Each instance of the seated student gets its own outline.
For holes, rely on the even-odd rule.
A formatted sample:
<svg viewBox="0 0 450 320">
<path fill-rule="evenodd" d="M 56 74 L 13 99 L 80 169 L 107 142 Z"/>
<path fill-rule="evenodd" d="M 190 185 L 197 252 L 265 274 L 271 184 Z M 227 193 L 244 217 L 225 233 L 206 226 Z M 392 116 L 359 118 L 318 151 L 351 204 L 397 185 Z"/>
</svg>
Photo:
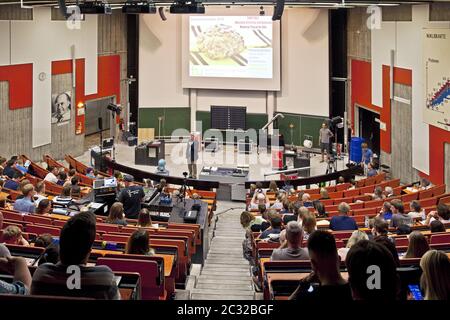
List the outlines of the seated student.
<svg viewBox="0 0 450 320">
<path fill-rule="evenodd" d="M 445 252 L 436 250 L 430 250 L 422 256 L 420 263 L 420 267 L 422 270 L 422 274 L 420 283 L 421 287 L 425 293 L 424 298 L 426 300 L 435 300 L 450 301 L 450 260 Z"/>
<path fill-rule="evenodd" d="M 22 159 L 18 159 L 14 167 L 23 175 L 25 175 L 28 171 L 28 166 L 30 165 L 30 161 L 28 159 L 25 165 Z"/>
<path fill-rule="evenodd" d="M 123 204 L 120 202 L 116 202 L 111 206 L 110 211 L 108 216 L 106 219 L 106 223 L 119 225 L 126 226 L 127 224 L 125 217 Z"/>
<path fill-rule="evenodd" d="M 13 274 L 13 283 L 8 283 L 0 279 L 0 294 L 12 294 L 23 295 L 28 294 L 30 288 L 31 282 L 31 275 L 29 270 L 25 259 L 21 257 L 14 257 L 10 256 L 6 257 L 0 257 L 0 271 Z"/>
<path fill-rule="evenodd" d="M 67 174 L 67 179 L 69 180 L 76 175 L 76 170 L 74 169 L 69 169 L 68 173 Z"/>
<path fill-rule="evenodd" d="M 320 199 L 318 200 L 326 200 L 330 199 L 327 189 L 323 188 L 321 188 L 320 191 Z"/>
<path fill-rule="evenodd" d="M 389 237 L 383 236 L 378 237 L 375 237 L 371 240 L 385 247 L 391 254 L 394 260 L 396 267 L 399 267 L 400 265 L 400 261 L 399 257 L 398 252 L 394 243 Z"/>
<path fill-rule="evenodd" d="M 23 194 L 18 195 L 16 199 L 17 201 L 17 199 L 21 199 L 25 197 L 23 193 L 24 190 L 24 187 L 29 184 L 31 184 L 30 180 L 26 179 L 22 179 L 21 181 L 20 179 L 19 185 L 19 189 L 22 193 Z M 34 200 L 34 195 L 33 198 Z"/>
<path fill-rule="evenodd" d="M 291 206 L 291 204 L 288 199 L 289 198 L 284 198 L 282 204 L 283 206 L 280 212 L 282 214 L 287 214 L 292 213 L 291 208 L 293 208 L 293 206 Z"/>
<path fill-rule="evenodd" d="M 430 248 L 428 244 L 428 242 L 426 238 L 422 233 L 418 231 L 413 231 L 408 237 L 409 241 L 408 248 L 405 255 L 401 258 L 421 258 Z"/>
<path fill-rule="evenodd" d="M 57 176 L 59 171 L 60 170 L 56 167 L 49 166 L 47 170 L 50 172 L 45 176 L 44 181 L 48 181 L 53 183 L 56 184 L 57 184 L 58 180 Z"/>
<path fill-rule="evenodd" d="M 301 247 L 303 239 L 303 229 L 296 221 L 292 221 L 287 224 L 285 231 L 286 241 L 285 248 L 280 248 L 274 250 L 271 256 L 271 261 L 282 260 L 309 260 L 309 256 L 308 251 Z"/>
<path fill-rule="evenodd" d="M 421 208 L 420 202 L 418 200 L 414 200 L 410 202 L 410 207 L 412 211 L 407 214 L 414 220 L 419 220 L 421 221 L 426 219 L 426 215 L 425 210 Z"/>
<path fill-rule="evenodd" d="M 253 197 L 250 202 L 250 210 L 252 210 L 257 209 L 259 205 L 265 205 L 267 209 L 268 208 L 270 207 L 270 201 L 266 194 L 262 192 L 258 192 L 258 190 L 254 193 Z"/>
<path fill-rule="evenodd" d="M 48 199 L 47 198 L 45 191 L 45 183 L 42 181 L 40 181 L 36 183 L 35 188 L 34 202 L 38 207 L 39 202 L 44 199 Z"/>
<path fill-rule="evenodd" d="M 354 179 L 350 179 L 350 181 L 349 181 L 351 185 L 348 189 L 348 190 L 352 190 L 356 189 L 357 185 L 356 187 L 356 180 Z"/>
<path fill-rule="evenodd" d="M 310 213 L 309 209 L 303 206 L 298 209 L 298 221 L 301 227 L 303 224 L 303 220 L 306 216 L 310 214 Z"/>
<path fill-rule="evenodd" d="M 339 247 L 338 252 L 339 257 L 340 255 L 341 261 L 345 261 L 346 257 L 347 254 L 351 247 L 357 243 L 358 242 L 364 240 L 369 240 L 369 239 L 368 235 L 364 232 L 359 230 L 355 230 L 350 237 L 347 242 L 345 248 L 340 248 Z"/>
<path fill-rule="evenodd" d="M 62 190 L 60 196 L 64 198 L 71 198 L 71 190 L 72 190 L 70 185 L 65 185 Z"/>
<path fill-rule="evenodd" d="M 376 166 L 373 162 L 371 162 L 368 164 L 367 173 L 367 177 L 372 177 L 377 175 L 378 173 Z"/>
<path fill-rule="evenodd" d="M 0 258 L 7 257 L 7 256 L 11 256 L 9 249 L 2 243 L 0 243 Z M 0 230 L 4 229 L 3 228 L 3 215 L 1 211 L 0 212 Z"/>
<path fill-rule="evenodd" d="M 372 235 L 372 239 L 374 239 L 378 237 L 388 237 L 389 223 L 385 220 L 381 218 L 375 218 L 373 221 L 373 226 L 371 230 Z M 388 239 L 392 242 L 394 242 L 393 237 Z"/>
<path fill-rule="evenodd" d="M 351 289 L 348 283 L 342 276 L 340 272 L 340 260 L 338 255 L 334 236 L 329 232 L 321 230 L 314 231 L 308 240 L 308 249 L 311 261 L 312 273 L 307 277 L 301 281 L 299 286 L 290 297 L 291 300 L 314 300 L 319 302 L 332 301 L 352 301 Z M 319 282 L 319 285 L 312 288 L 310 284 Z"/>
<path fill-rule="evenodd" d="M 274 202 L 270 208 L 273 209 L 278 210 L 282 210 L 283 208 L 283 203 L 286 197 L 286 194 L 283 192 L 281 192 L 277 194 L 275 202 Z"/>
<path fill-rule="evenodd" d="M 127 243 L 125 251 L 126 254 L 134 254 L 150 256 L 154 255 L 155 251 L 150 247 L 150 243 L 149 232 L 146 230 L 135 230 L 130 236 Z"/>
<path fill-rule="evenodd" d="M 425 190 L 429 189 L 433 186 L 429 180 L 425 178 L 422 178 L 418 187 L 419 190 Z"/>
<path fill-rule="evenodd" d="M 50 200 L 46 199 L 44 199 L 40 201 L 36 209 L 35 213 L 41 215 L 50 215 L 52 208 Z"/>
<path fill-rule="evenodd" d="M 58 179 L 57 183 L 58 185 L 63 186 L 66 182 L 67 178 L 67 174 L 63 171 L 60 171 L 58 174 Z"/>
<path fill-rule="evenodd" d="M 94 179 L 96 178 L 96 175 L 94 173 L 94 169 L 90 167 L 89 166 L 86 170 L 86 176 L 91 178 Z"/>
<path fill-rule="evenodd" d="M 277 215 L 276 211 L 271 209 L 267 209 L 265 205 L 258 205 L 258 210 L 262 218 L 262 220 L 261 224 L 256 224 L 252 225 L 251 228 L 253 232 L 263 231 L 270 227 L 269 216 L 273 215 Z"/>
<path fill-rule="evenodd" d="M 31 184 L 27 184 L 22 188 L 22 192 L 24 197 L 20 199 L 16 199 L 15 203 L 14 204 L 14 210 L 19 211 L 25 213 L 34 213 L 36 209 L 35 203 L 33 202 L 33 198 L 35 193 L 34 186 Z"/>
<path fill-rule="evenodd" d="M 253 213 L 247 211 L 243 211 L 241 214 L 240 219 L 241 226 L 246 230 L 253 230 L 252 226 L 257 225 L 261 226 L 260 225 L 265 221 L 262 217 L 263 216 L 256 216 L 252 214 Z"/>
<path fill-rule="evenodd" d="M 276 181 L 272 180 L 271 180 L 269 184 L 269 186 L 268 191 L 271 192 L 277 193 L 278 191 L 278 187 L 276 183 Z"/>
<path fill-rule="evenodd" d="M 349 281 L 352 292 L 353 300 L 378 301 L 394 301 L 398 299 L 399 279 L 396 270 L 396 265 L 391 253 L 382 245 L 372 241 L 362 240 L 355 244 L 348 252 L 345 263 L 348 271 Z M 375 288 L 368 285 L 368 271 L 371 266 L 376 266 L 380 269 L 379 287 Z"/>
<path fill-rule="evenodd" d="M 387 197 L 383 194 L 383 190 L 380 186 L 376 186 L 378 187 L 375 187 L 374 192 L 373 194 L 367 194 L 371 196 L 372 200 L 381 200 L 386 198 Z"/>
<path fill-rule="evenodd" d="M 445 204 L 439 204 L 437 207 L 436 211 L 433 211 L 429 212 L 424 222 L 421 222 L 425 225 L 429 225 L 432 221 L 437 220 L 441 221 L 443 223 L 449 223 L 450 221 L 450 208 Z"/>
<path fill-rule="evenodd" d="M 41 256 L 38 261 L 38 266 L 39 266 L 45 263 L 57 264 L 59 261 L 59 246 L 55 244 L 50 244 L 50 245 L 46 247 L 44 252 Z"/>
<path fill-rule="evenodd" d="M 442 232 L 446 232 L 446 230 L 444 225 L 441 221 L 437 220 L 435 220 L 430 223 L 430 232 L 433 233 Z"/>
<path fill-rule="evenodd" d="M 350 211 L 350 207 L 347 203 L 343 202 L 338 205 L 339 216 L 333 216 L 330 222 L 330 229 L 334 231 L 352 230 L 356 230 L 359 228 L 358 227 L 354 219 L 348 216 L 348 212 Z"/>
<path fill-rule="evenodd" d="M 152 222 L 150 213 L 148 209 L 144 208 L 143 207 L 140 211 L 138 216 L 138 220 L 136 226 L 139 227 L 145 228 L 148 227 L 152 227 Z"/>
<path fill-rule="evenodd" d="M 328 216 L 327 211 L 326 213 L 325 207 L 323 203 L 319 201 L 314 201 L 313 203 L 316 210 L 317 216 L 319 218 L 323 218 Z"/>
<path fill-rule="evenodd" d="M 6 165 L 3 170 L 3 175 L 7 176 L 9 179 L 20 178 L 22 175 L 20 173 L 15 167 L 17 160 L 13 159 L 11 159 L 7 161 Z"/>
<path fill-rule="evenodd" d="M 293 209 L 292 213 L 283 214 L 282 220 L 284 225 L 286 225 L 291 221 L 298 221 L 299 208 L 293 208 L 292 211 Z"/>
<path fill-rule="evenodd" d="M 313 203 L 312 203 L 310 195 L 308 193 L 304 193 L 302 196 L 302 198 L 303 206 L 308 208 L 309 207 L 313 207 Z"/>
<path fill-rule="evenodd" d="M 36 295 L 47 295 L 70 296 L 84 297 L 100 299 L 120 299 L 120 295 L 114 279 L 114 275 L 110 268 L 106 266 L 98 266 L 88 267 L 86 266 L 96 235 L 96 222 L 95 217 L 92 213 L 86 212 L 82 212 L 69 219 L 61 230 L 59 243 L 60 257 L 60 262 L 55 265 L 50 263 L 45 263 L 39 266 L 34 273 L 31 288 L 31 294 Z M 80 289 L 70 289 L 67 285 L 70 281 L 69 277 L 73 277 L 73 271 L 69 271 L 75 266 L 79 266 L 80 284 Z"/>
<path fill-rule="evenodd" d="M 27 240 L 23 237 L 22 232 L 17 226 L 13 225 L 10 225 L 4 229 L 3 232 L 3 239 L 4 243 L 9 244 L 16 245 L 29 246 L 29 244 Z"/>
<path fill-rule="evenodd" d="M 256 190 L 256 184 L 250 184 L 249 191 L 249 197 L 253 197 L 254 194 Z"/>
<path fill-rule="evenodd" d="M 391 210 L 393 214 L 390 223 L 390 227 L 398 228 L 401 225 L 406 225 L 411 226 L 413 223 L 413 219 L 408 214 L 404 212 L 404 206 L 402 202 L 401 202 L 396 201 L 391 203 Z"/>
<path fill-rule="evenodd" d="M 304 235 L 303 236 L 304 240 L 308 240 L 310 235 L 316 230 L 317 230 L 317 223 L 316 218 L 314 213 L 309 212 L 302 220 L 302 226 L 304 231 Z"/>
<path fill-rule="evenodd" d="M 74 197 L 81 197 L 81 189 L 79 185 L 80 178 L 77 176 L 73 176 L 71 180 L 71 196 Z"/>
<path fill-rule="evenodd" d="M 382 207 L 379 213 L 376 217 L 378 217 L 385 220 L 391 220 L 392 218 L 393 212 L 392 214 L 391 208 L 392 206 L 390 202 L 386 201 L 387 202 L 384 202 Z"/>
<path fill-rule="evenodd" d="M 45 248 L 49 246 L 53 242 L 53 238 L 51 234 L 45 233 L 47 234 L 42 234 L 37 237 L 34 243 L 34 247 L 38 247 Z"/>
<path fill-rule="evenodd" d="M 344 184 L 345 182 L 345 178 L 343 176 L 339 176 L 339 177 L 336 184 L 339 185 Z"/>
<path fill-rule="evenodd" d="M 0 157 L 0 171 L 1 169 L 3 173 L 4 168 L 6 167 L 7 159 L 1 156 Z"/>
<path fill-rule="evenodd" d="M 14 177 L 16 178 L 9 179 L 5 181 L 3 187 L 8 189 L 16 191 L 19 190 L 20 186 L 19 179 L 18 177 Z"/>
<path fill-rule="evenodd" d="M 259 239 L 271 239 L 278 240 L 281 229 L 282 222 L 280 217 L 277 215 L 275 216 L 270 218 L 270 227 L 264 231 L 260 234 Z"/>
<path fill-rule="evenodd" d="M 394 197 L 394 192 L 392 187 L 388 186 L 386 186 L 384 190 L 385 199 L 386 198 Z"/>
</svg>

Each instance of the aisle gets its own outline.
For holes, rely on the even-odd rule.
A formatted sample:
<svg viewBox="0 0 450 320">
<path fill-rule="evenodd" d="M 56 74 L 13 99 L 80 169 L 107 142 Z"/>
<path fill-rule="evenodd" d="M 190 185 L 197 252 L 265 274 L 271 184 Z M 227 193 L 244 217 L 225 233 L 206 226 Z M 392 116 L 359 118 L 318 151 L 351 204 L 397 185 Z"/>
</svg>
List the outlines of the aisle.
<svg viewBox="0 0 450 320">
<path fill-rule="evenodd" d="M 228 300 L 234 299 L 249 300 L 254 300 L 254 293 L 250 271 L 250 267 L 248 261 L 243 258 L 242 251 L 242 242 L 244 238 L 244 232 L 239 222 L 240 214 L 243 210 L 235 209 L 218 216 L 216 227 L 207 259 L 198 279 L 195 287 L 191 292 L 191 300 L 221 299 Z"/>
</svg>

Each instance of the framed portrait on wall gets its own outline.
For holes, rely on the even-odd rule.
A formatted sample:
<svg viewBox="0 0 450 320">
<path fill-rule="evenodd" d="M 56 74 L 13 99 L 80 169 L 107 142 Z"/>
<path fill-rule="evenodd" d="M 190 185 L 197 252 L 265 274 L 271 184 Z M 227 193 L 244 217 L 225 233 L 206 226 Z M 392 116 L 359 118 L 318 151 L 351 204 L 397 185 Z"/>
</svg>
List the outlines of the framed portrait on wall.
<svg viewBox="0 0 450 320">
<path fill-rule="evenodd" d="M 52 117 L 51 124 L 58 124 L 70 121 L 71 117 L 71 102 L 72 98 L 71 95 L 71 91 L 67 91 L 61 93 L 52 95 L 52 106 L 51 104 L 52 112 Z"/>
</svg>

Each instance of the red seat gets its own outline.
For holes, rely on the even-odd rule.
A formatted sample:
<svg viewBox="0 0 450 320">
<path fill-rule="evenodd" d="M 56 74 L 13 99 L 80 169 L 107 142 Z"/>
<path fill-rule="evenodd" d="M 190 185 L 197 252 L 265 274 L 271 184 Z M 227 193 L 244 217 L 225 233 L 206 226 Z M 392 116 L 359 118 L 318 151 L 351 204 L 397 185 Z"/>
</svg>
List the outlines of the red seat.
<svg viewBox="0 0 450 320">
<path fill-rule="evenodd" d="M 372 186 L 376 184 L 376 177 L 370 177 L 366 179 L 365 182 L 365 186 Z"/>
<path fill-rule="evenodd" d="M 393 188 L 398 187 L 400 184 L 400 179 L 395 179 L 387 181 L 389 183 L 388 185 Z"/>
<path fill-rule="evenodd" d="M 433 197 L 439 196 L 445 193 L 446 189 L 446 185 L 444 184 L 436 186 L 430 189 L 434 190 L 433 191 Z"/>
<path fill-rule="evenodd" d="M 394 195 L 398 196 L 402 194 L 401 193 L 404 187 L 403 186 L 399 186 L 394 188 L 393 187 L 393 191 Z"/>
<path fill-rule="evenodd" d="M 122 242 L 127 243 L 129 237 L 124 235 L 125 236 L 119 235 L 103 234 L 102 238 L 104 241 L 113 242 Z"/>
<path fill-rule="evenodd" d="M 344 241 L 340 240 L 336 240 L 336 245 L 337 249 L 342 248 L 346 247 L 345 246 Z"/>
<path fill-rule="evenodd" d="M 386 177 L 386 173 L 384 172 L 383 172 L 379 174 L 374 177 L 375 179 L 375 183 L 378 184 L 379 184 L 384 181 Z"/>
<path fill-rule="evenodd" d="M 352 197 L 359 196 L 360 194 L 360 189 L 352 189 L 354 190 L 350 190 L 344 191 L 344 197 Z"/>
<path fill-rule="evenodd" d="M 326 212 L 333 212 L 338 210 L 338 205 L 327 205 L 326 207 L 325 205 Z"/>
<path fill-rule="evenodd" d="M 61 228 L 65 225 L 66 221 L 62 220 L 58 220 L 56 219 L 54 220 L 53 221 L 53 225 L 57 227 Z"/>
<path fill-rule="evenodd" d="M 164 277 L 161 273 L 156 261 L 151 261 L 131 259 L 113 258 L 106 258 L 100 257 L 97 261 L 96 265 L 105 265 L 111 268 L 112 271 L 125 272 L 138 272 L 141 276 L 141 296 L 143 300 L 156 300 L 165 299 L 164 288 Z"/>
<path fill-rule="evenodd" d="M 354 231 L 338 231 L 336 232 L 332 232 L 336 240 L 339 240 L 346 239 L 350 238 L 353 232 Z"/>
<path fill-rule="evenodd" d="M 389 201 L 390 200 L 385 200 L 381 199 L 383 200 L 374 200 L 365 202 L 364 205 L 365 208 L 377 208 L 382 206 L 385 201 Z"/>
<path fill-rule="evenodd" d="M 400 238 L 395 238 L 395 243 L 397 247 L 407 247 L 409 245 L 409 241 L 407 237 L 402 238 L 402 237 Z"/>
<path fill-rule="evenodd" d="M 447 233 L 443 234 L 439 234 L 431 235 L 430 242 L 430 244 L 435 244 L 450 243 L 450 233 Z"/>
<path fill-rule="evenodd" d="M 23 215 L 19 213 L 8 211 L 2 211 L 2 212 L 4 219 L 7 219 L 17 221 L 23 221 Z"/>
<path fill-rule="evenodd" d="M 96 231 L 99 232 L 109 233 L 110 232 L 119 232 L 119 225 L 103 223 L 97 223 L 96 226 Z"/>
<path fill-rule="evenodd" d="M 60 229 L 55 227 L 44 226 L 38 225 L 27 225 L 26 228 L 26 232 L 30 233 L 34 233 L 38 235 L 39 235 L 47 233 L 52 235 L 53 236 L 59 237 L 60 233 Z"/>
<path fill-rule="evenodd" d="M 427 190 L 423 190 L 419 192 L 419 194 L 418 199 L 422 199 L 431 198 L 433 195 L 433 189 L 431 188 Z"/>
<path fill-rule="evenodd" d="M 329 199 L 325 200 L 321 200 L 321 201 L 324 206 L 328 206 L 333 205 L 334 201 L 333 199 Z"/>
<path fill-rule="evenodd" d="M 26 215 L 22 218 L 24 218 L 24 221 L 29 222 L 46 225 L 52 225 L 52 219 L 35 215 Z"/>
<path fill-rule="evenodd" d="M 351 209 L 351 210 L 362 209 L 364 207 L 364 203 L 362 202 L 358 202 L 356 203 L 350 203 L 349 205 Z"/>
<path fill-rule="evenodd" d="M 358 201 L 362 201 L 364 202 L 369 201 L 371 200 L 371 196 L 367 195 L 362 195 L 354 197 L 353 201 L 355 202 Z"/>
<path fill-rule="evenodd" d="M 406 203 L 414 200 L 417 200 L 419 196 L 419 192 L 416 192 L 414 193 L 403 195 L 401 197 L 402 202 Z"/>
<path fill-rule="evenodd" d="M 336 191 L 336 186 L 328 186 L 324 188 L 330 193 L 331 191 L 331 193 Z"/>
<path fill-rule="evenodd" d="M 356 216 L 373 216 L 377 214 L 377 208 L 375 207 L 371 208 L 369 208 L 357 209 L 353 210 L 353 215 Z"/>
<path fill-rule="evenodd" d="M 336 192 L 342 191 L 346 191 L 351 185 L 350 183 L 344 183 L 342 184 L 336 185 Z"/>
<path fill-rule="evenodd" d="M 421 207 L 428 207 L 435 206 L 437 203 L 437 197 L 435 197 L 431 198 L 423 199 L 419 200 Z"/>
<path fill-rule="evenodd" d="M 343 192 L 341 191 L 339 192 L 331 192 L 330 191 L 329 196 L 331 199 L 342 198 L 343 196 Z"/>
<path fill-rule="evenodd" d="M 372 194 L 374 191 L 375 187 L 373 186 L 366 186 L 359 189 L 360 190 L 360 194 L 363 195 L 368 194 Z"/>
<path fill-rule="evenodd" d="M 345 198 L 335 198 L 334 200 L 334 204 L 338 205 L 343 202 L 348 203 L 352 203 L 353 201 L 353 197 L 349 197 Z"/>
</svg>

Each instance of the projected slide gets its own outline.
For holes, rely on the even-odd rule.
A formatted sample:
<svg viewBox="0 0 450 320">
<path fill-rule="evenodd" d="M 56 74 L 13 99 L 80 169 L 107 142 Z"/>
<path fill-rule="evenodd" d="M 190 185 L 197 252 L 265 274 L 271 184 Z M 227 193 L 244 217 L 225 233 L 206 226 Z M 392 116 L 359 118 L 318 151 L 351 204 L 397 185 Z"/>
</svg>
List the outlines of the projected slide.
<svg viewBox="0 0 450 320">
<path fill-rule="evenodd" d="M 189 16 L 189 76 L 194 77 L 252 78 L 269 79 L 273 78 L 273 70 L 272 21 L 270 16 Z"/>
</svg>

